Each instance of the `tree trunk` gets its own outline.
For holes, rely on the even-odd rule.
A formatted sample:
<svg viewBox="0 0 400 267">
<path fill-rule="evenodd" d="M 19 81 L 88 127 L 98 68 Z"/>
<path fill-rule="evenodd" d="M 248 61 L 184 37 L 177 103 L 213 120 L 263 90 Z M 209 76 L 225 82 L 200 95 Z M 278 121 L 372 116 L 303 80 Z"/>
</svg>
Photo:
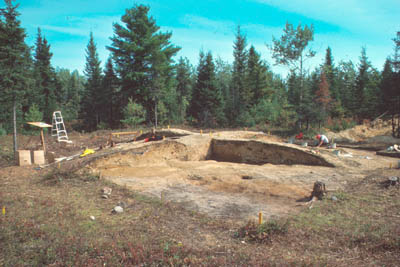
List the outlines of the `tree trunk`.
<svg viewBox="0 0 400 267">
<path fill-rule="evenodd" d="M 13 101 L 13 141 L 14 157 L 16 156 L 16 153 L 18 149 L 17 138 L 17 130 L 16 113 L 16 100 L 14 96 Z"/>
<path fill-rule="evenodd" d="M 155 127 L 156 129 L 158 124 L 157 111 L 157 99 L 155 102 Z"/>
<path fill-rule="evenodd" d="M 301 52 L 300 59 L 300 94 L 299 98 L 300 102 L 300 106 L 302 105 L 303 95 L 303 89 L 304 91 L 303 84 L 303 56 Z M 300 119 L 300 123 L 299 126 L 301 130 L 302 127 L 302 122 Z"/>
<path fill-rule="evenodd" d="M 394 138 L 395 134 L 395 125 L 394 118 L 394 114 L 392 114 L 391 123 L 392 121 L 392 135 Z"/>
</svg>

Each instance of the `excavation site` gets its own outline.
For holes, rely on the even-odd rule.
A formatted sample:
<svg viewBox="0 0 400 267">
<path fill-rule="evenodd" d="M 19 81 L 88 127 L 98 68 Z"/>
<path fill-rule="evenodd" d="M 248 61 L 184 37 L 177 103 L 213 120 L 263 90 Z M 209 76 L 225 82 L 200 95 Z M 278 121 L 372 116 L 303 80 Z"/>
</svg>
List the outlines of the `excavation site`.
<svg viewBox="0 0 400 267">
<path fill-rule="evenodd" d="M 102 178 L 140 193 L 165 201 L 182 203 L 187 209 L 230 220 L 244 220 L 254 219 L 261 212 L 267 217 L 280 217 L 300 209 L 309 199 L 315 182 L 320 181 L 331 191 L 342 189 L 349 181 L 360 179 L 372 170 L 389 164 L 390 159 L 376 155 L 375 152 L 348 148 L 325 149 L 295 144 L 290 144 L 261 132 L 237 131 L 198 133 L 175 129 L 157 131 L 158 139 L 149 140 L 150 134 L 143 134 L 132 142 L 122 142 L 87 157 L 91 162 L 86 166 Z"/>
</svg>

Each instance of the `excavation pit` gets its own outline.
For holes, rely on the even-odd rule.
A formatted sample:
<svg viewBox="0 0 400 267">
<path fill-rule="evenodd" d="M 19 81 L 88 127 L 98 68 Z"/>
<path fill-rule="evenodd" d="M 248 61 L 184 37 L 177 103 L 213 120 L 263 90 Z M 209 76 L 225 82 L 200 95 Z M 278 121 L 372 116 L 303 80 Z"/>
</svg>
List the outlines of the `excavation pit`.
<svg viewBox="0 0 400 267">
<path fill-rule="evenodd" d="M 211 154 L 207 159 L 223 162 L 243 163 L 250 164 L 261 165 L 269 163 L 272 164 L 279 164 L 292 165 L 297 164 L 317 166 L 335 167 L 332 163 L 327 162 L 324 158 L 318 156 L 300 149 L 276 144 L 257 141 L 239 140 L 221 140 L 213 139 L 211 142 Z"/>
<path fill-rule="evenodd" d="M 260 140 L 247 140 L 242 138 L 249 135 L 248 132 L 234 136 L 232 132 L 227 133 L 221 132 L 212 137 L 211 134 L 198 134 L 192 133 L 159 141 L 145 143 L 141 141 L 119 146 L 120 151 L 111 155 L 98 159 L 91 164 L 91 168 L 100 173 L 102 177 L 113 182 L 144 194 L 159 198 L 163 197 L 165 201 L 181 202 L 188 209 L 206 213 L 211 216 L 220 217 L 235 220 L 246 220 L 256 217 L 260 211 L 266 216 L 281 216 L 299 209 L 296 200 L 309 196 L 311 192 L 315 181 L 323 181 L 329 190 L 342 189 L 348 171 L 342 161 L 329 150 L 319 154 L 309 148 Z M 352 178 L 362 177 L 359 173 L 353 172 Z M 264 138 L 264 135 L 253 135 L 259 138 Z M 360 158 L 356 163 L 362 165 Z"/>
</svg>

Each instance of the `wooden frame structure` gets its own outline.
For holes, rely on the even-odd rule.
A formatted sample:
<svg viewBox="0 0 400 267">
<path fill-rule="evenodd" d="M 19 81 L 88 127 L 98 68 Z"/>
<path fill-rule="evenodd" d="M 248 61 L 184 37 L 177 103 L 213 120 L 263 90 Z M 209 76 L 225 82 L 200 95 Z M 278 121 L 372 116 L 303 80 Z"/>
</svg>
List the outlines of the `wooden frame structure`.
<svg viewBox="0 0 400 267">
<path fill-rule="evenodd" d="M 35 126 L 40 128 L 41 130 L 41 134 L 40 132 L 41 137 L 41 141 L 43 148 L 44 153 L 46 153 L 45 142 L 44 138 L 44 134 L 43 129 L 46 128 L 50 128 L 53 126 L 43 122 L 27 122 L 27 124 Z"/>
</svg>

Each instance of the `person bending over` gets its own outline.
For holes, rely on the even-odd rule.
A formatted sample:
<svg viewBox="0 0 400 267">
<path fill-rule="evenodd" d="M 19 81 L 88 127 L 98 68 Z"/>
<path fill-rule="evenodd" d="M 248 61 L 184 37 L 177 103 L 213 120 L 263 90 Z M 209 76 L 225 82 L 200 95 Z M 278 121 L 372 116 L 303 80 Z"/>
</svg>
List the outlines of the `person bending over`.
<svg viewBox="0 0 400 267">
<path fill-rule="evenodd" d="M 317 147 L 324 146 L 329 144 L 329 139 L 324 135 L 318 134 L 316 137 L 317 141 L 318 139 L 318 143 Z"/>
</svg>

